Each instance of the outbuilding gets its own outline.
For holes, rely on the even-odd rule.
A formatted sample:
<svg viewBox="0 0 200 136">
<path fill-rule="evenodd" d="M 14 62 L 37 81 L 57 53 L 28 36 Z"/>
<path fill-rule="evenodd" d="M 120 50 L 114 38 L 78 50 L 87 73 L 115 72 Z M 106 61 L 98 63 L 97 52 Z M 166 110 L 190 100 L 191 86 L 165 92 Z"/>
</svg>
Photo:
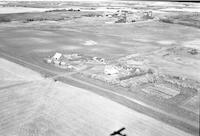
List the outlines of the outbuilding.
<svg viewBox="0 0 200 136">
<path fill-rule="evenodd" d="M 112 65 L 106 65 L 104 69 L 104 73 L 108 75 L 111 75 L 119 73 L 119 71 L 117 67 Z"/>
</svg>

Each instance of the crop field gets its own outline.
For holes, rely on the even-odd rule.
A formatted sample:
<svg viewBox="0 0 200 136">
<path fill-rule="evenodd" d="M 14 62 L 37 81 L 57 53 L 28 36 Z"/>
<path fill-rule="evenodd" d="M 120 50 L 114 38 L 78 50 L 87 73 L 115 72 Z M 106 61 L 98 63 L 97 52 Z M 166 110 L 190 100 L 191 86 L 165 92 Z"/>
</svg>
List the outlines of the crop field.
<svg viewBox="0 0 200 136">
<path fill-rule="evenodd" d="M 147 93 L 148 94 L 154 95 L 160 97 L 164 97 L 162 98 L 168 99 L 173 97 L 177 95 L 178 93 L 179 95 L 179 92 L 165 87 L 166 86 L 149 86 L 146 88 L 141 90 Z"/>
</svg>

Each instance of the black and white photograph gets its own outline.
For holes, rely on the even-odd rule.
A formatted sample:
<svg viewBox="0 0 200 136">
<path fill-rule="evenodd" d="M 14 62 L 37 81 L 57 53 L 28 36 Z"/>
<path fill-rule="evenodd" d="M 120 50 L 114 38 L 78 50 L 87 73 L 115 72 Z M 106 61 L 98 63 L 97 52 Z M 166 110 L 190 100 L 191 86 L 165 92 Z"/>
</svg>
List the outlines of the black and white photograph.
<svg viewBox="0 0 200 136">
<path fill-rule="evenodd" d="M 0 0 L 0 136 L 200 136 L 200 67 L 200 0 L 81 0 Z"/>
</svg>

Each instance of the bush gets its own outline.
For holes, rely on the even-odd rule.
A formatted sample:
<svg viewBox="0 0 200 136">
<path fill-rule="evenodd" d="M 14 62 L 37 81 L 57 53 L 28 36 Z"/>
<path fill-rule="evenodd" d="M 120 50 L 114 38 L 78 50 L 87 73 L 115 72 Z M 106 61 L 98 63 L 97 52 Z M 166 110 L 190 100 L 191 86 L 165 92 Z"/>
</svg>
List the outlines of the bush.
<svg viewBox="0 0 200 136">
<path fill-rule="evenodd" d="M 173 21 L 167 18 L 163 19 L 160 19 L 161 22 L 168 23 L 173 23 Z"/>
<path fill-rule="evenodd" d="M 11 22 L 11 19 L 4 17 L 0 17 L 0 23 L 3 22 Z"/>
</svg>

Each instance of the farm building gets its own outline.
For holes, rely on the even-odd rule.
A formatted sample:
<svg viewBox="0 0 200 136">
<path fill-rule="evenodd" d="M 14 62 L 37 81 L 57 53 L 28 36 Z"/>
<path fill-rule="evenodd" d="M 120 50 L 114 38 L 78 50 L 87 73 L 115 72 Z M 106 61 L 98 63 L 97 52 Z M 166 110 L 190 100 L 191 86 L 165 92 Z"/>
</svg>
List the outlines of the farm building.
<svg viewBox="0 0 200 136">
<path fill-rule="evenodd" d="M 97 57 L 93 57 L 92 59 L 100 63 L 105 64 L 105 59 Z"/>
<path fill-rule="evenodd" d="M 112 65 L 106 65 L 104 69 L 104 74 L 109 75 L 111 75 L 119 73 L 119 71 L 117 67 Z"/>
<path fill-rule="evenodd" d="M 56 52 L 52 58 L 54 60 L 61 60 L 59 59 L 63 56 L 61 55 L 63 54 L 59 53 Z"/>
</svg>

